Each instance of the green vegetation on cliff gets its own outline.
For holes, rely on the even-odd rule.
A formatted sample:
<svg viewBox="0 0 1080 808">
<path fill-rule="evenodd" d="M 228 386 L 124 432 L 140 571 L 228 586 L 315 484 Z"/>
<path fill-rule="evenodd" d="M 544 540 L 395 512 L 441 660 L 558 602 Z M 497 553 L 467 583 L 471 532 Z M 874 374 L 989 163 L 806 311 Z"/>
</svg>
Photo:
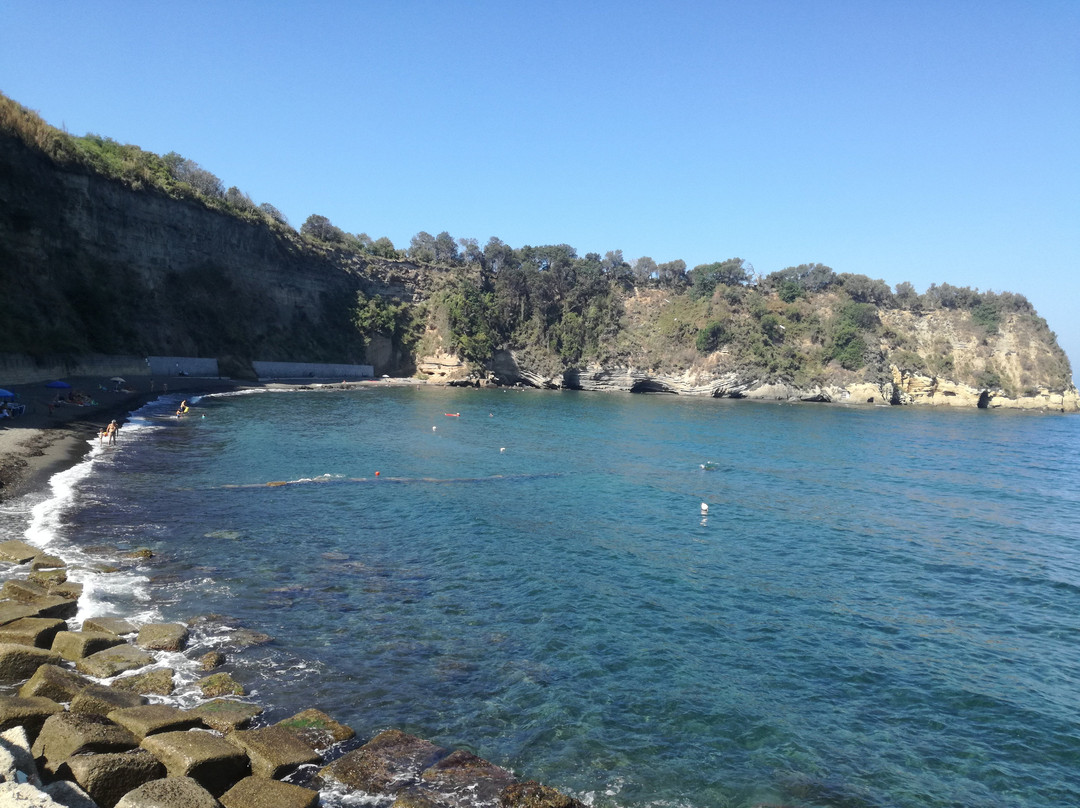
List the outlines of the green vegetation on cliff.
<svg viewBox="0 0 1080 808">
<path fill-rule="evenodd" d="M 76 137 L 50 126 L 34 113 L 0 94 L 0 149 L 11 153 L 17 144 L 48 162 L 52 173 L 31 192 L 0 224 L 0 277 L 4 290 L 0 313 L 10 325 L 0 335 L 0 352 L 43 354 L 191 352 L 199 355 L 320 361 L 359 361 L 376 337 L 392 342 L 393 370 L 410 370 L 419 356 L 439 349 L 455 354 L 480 371 L 503 349 L 533 375 L 550 376 L 586 366 L 631 367 L 654 373 L 726 373 L 803 388 L 856 381 L 883 382 L 898 370 L 1021 395 L 1040 386 L 1059 391 L 1071 387 L 1071 369 L 1053 334 L 1023 296 L 935 283 L 921 295 L 906 281 L 892 288 L 884 281 L 810 262 L 762 276 L 739 257 L 688 267 L 684 261 L 625 260 L 620 250 L 580 255 L 570 244 L 512 247 L 494 236 L 483 247 L 477 240 L 421 231 L 400 251 L 388 239 L 348 233 L 315 213 L 295 231 L 274 206 L 254 200 L 175 151 L 162 156 L 97 135 Z M 76 174 L 103 179 L 94 192 L 128 208 L 95 231 L 98 245 L 81 237 L 62 197 L 72 186 L 62 178 Z M 128 227 L 145 212 L 137 235 L 105 230 Z M 26 177 L 42 170 L 13 155 Z M 191 245 L 212 228 L 212 246 Z M 147 233 L 164 242 L 146 250 Z"/>
</svg>

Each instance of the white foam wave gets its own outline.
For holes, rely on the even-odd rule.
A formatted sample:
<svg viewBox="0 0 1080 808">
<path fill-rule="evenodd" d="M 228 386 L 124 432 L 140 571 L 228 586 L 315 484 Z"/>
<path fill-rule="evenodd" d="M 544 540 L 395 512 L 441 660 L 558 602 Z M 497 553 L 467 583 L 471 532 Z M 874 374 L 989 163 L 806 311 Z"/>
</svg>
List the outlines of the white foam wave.
<svg viewBox="0 0 1080 808">
<path fill-rule="evenodd" d="M 77 484 L 91 473 L 94 462 L 104 450 L 96 445 L 96 441 L 87 441 L 91 446 L 90 452 L 84 460 L 70 468 L 53 475 L 49 481 L 50 495 L 32 508 L 29 523 L 24 533 L 26 541 L 31 545 L 44 549 L 49 548 L 57 542 L 63 515 L 74 499 Z"/>
</svg>

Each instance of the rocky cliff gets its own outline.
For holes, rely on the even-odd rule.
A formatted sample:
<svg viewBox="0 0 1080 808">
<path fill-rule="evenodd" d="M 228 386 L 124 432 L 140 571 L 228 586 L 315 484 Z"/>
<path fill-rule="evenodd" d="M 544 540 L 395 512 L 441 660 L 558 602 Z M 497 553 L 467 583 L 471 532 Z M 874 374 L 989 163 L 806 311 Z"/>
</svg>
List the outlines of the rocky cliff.
<svg viewBox="0 0 1080 808">
<path fill-rule="evenodd" d="M 472 368 L 444 351 L 419 360 L 419 370 L 436 380 L 458 384 L 522 384 L 541 388 L 671 394 L 787 401 L 938 406 L 1068 412 L 1080 412 L 1080 396 L 1070 380 L 1070 364 L 1043 320 L 1033 313 L 1011 313 L 993 330 L 976 323 L 970 311 L 942 310 L 924 312 L 879 308 L 875 315 L 880 321 L 862 367 L 849 371 L 832 361 L 811 374 L 807 369 L 821 358 L 821 339 L 813 329 L 801 337 L 777 337 L 786 341 L 785 349 L 799 355 L 804 365 L 791 375 L 771 372 L 731 345 L 706 354 L 689 348 L 664 319 L 672 300 L 662 292 L 636 289 L 626 300 L 622 354 L 605 360 L 551 370 L 550 364 L 538 369 L 530 350 L 498 350 L 483 369 Z M 819 296 L 813 317 L 827 320 L 838 296 Z M 672 334 L 666 341 L 655 338 L 666 331 Z M 736 323 L 742 314 L 735 312 L 729 316 Z"/>
<path fill-rule="evenodd" d="M 259 221 L 251 221 L 208 208 L 197 201 L 172 198 L 154 189 L 138 189 L 79 167 L 61 166 L 16 138 L 0 132 L 0 315 L 6 325 L 0 332 L 0 353 L 29 354 L 43 361 L 88 354 L 159 354 L 234 358 L 241 366 L 253 360 L 365 362 L 365 343 L 351 323 L 357 291 L 414 301 L 422 298 L 427 274 L 410 262 L 362 258 L 352 253 L 321 249 Z"/>
<path fill-rule="evenodd" d="M 217 358 L 229 374 L 243 373 L 253 360 L 372 363 L 378 372 L 419 373 L 435 382 L 524 384 L 557 388 L 820 401 L 1025 408 L 1076 412 L 1080 398 L 1071 383 L 1069 365 L 1045 323 L 1032 312 L 1013 311 L 989 331 L 973 321 L 971 311 L 919 311 L 879 308 L 862 367 L 848 370 L 821 356 L 840 299 L 834 294 L 787 304 L 751 289 L 718 289 L 712 300 L 694 300 L 654 289 L 630 289 L 619 303 L 618 331 L 586 361 L 561 363 L 539 334 L 533 344 L 506 344 L 482 362 L 465 362 L 452 350 L 439 295 L 456 271 L 411 261 L 387 259 L 314 241 L 263 219 L 233 215 L 191 198 L 177 198 L 155 188 L 111 178 L 83 166 L 59 163 L 12 134 L 0 132 L 0 313 L 0 354 L 27 355 L 51 364 L 89 355 L 185 355 Z M 362 335 L 353 322 L 358 293 L 422 306 L 428 328 L 415 357 L 409 347 L 417 340 L 372 333 Z M 694 347 L 694 331 L 719 317 L 742 340 L 705 352 Z M 763 324 L 771 318 L 771 336 L 763 343 Z"/>
</svg>

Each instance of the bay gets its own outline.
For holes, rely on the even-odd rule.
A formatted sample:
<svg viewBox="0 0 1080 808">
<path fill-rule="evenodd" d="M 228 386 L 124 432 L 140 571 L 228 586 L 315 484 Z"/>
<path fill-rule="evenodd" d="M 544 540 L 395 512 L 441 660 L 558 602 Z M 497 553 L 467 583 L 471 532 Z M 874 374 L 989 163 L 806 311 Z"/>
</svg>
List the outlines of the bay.
<svg viewBox="0 0 1080 808">
<path fill-rule="evenodd" d="M 390 725 L 478 755 L 601 806 L 1057 806 L 1079 804 L 1080 728 L 1080 421 L 1072 417 L 880 407 L 796 406 L 654 396 L 372 386 L 357 390 L 218 396 L 197 400 L 186 418 L 171 417 L 177 401 L 165 398 L 138 413 L 115 450 L 102 449 L 30 517 L 30 539 L 77 555 L 96 545 L 147 546 L 157 555 L 147 570 L 125 577 L 89 576 L 85 611 L 170 620 L 215 612 L 275 640 L 234 654 L 235 672 L 275 720 L 317 705 L 367 737 Z M 207 628 L 191 653 L 229 638 Z M 193 701 L 194 672 L 186 672 L 177 699 Z"/>
</svg>

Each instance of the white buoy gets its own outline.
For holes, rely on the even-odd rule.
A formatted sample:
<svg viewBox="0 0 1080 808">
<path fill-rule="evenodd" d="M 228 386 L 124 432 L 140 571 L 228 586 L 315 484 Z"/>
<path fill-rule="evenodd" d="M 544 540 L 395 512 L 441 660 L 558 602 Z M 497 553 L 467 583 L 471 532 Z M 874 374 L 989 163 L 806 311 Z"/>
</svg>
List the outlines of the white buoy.
<svg viewBox="0 0 1080 808">
<path fill-rule="evenodd" d="M 434 426 L 432 428 L 433 431 L 436 431 L 438 427 Z"/>
<path fill-rule="evenodd" d="M 703 502 L 701 504 L 701 512 L 703 515 L 708 513 L 709 509 L 709 505 Z"/>
<path fill-rule="evenodd" d="M 505 451 L 505 447 L 501 447 L 500 449 L 500 453 L 504 453 Z"/>
</svg>

